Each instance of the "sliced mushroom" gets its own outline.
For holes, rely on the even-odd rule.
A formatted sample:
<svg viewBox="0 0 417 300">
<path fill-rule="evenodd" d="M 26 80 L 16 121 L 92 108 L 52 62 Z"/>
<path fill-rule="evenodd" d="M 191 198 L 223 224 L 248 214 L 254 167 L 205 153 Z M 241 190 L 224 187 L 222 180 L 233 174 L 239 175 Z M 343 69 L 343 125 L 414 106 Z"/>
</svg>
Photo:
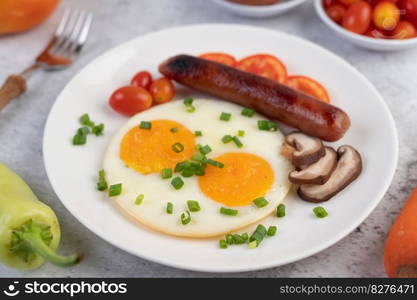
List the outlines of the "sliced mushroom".
<svg viewBox="0 0 417 300">
<path fill-rule="evenodd" d="M 347 186 L 359 176 L 362 170 L 362 162 L 360 154 L 352 147 L 346 145 L 338 148 L 338 153 L 339 159 L 335 169 L 326 183 L 322 185 L 306 184 L 300 185 L 298 192 L 299 196 L 306 201 L 318 203 L 319 202 L 327 201 Z"/>
<path fill-rule="evenodd" d="M 286 143 L 295 148 L 295 150 L 292 155 L 292 163 L 295 167 L 299 168 L 303 166 L 310 165 L 316 162 L 325 155 L 325 150 L 322 142 L 319 138 L 312 137 L 300 132 L 294 132 L 287 135 L 286 139 Z"/>
<path fill-rule="evenodd" d="M 325 155 L 317 161 L 317 162 L 298 171 L 297 170 L 293 171 L 289 174 L 289 179 L 291 183 L 298 184 L 316 184 L 321 185 L 327 182 L 335 168 L 337 164 L 337 154 L 334 149 L 329 147 L 325 147 Z"/>
</svg>

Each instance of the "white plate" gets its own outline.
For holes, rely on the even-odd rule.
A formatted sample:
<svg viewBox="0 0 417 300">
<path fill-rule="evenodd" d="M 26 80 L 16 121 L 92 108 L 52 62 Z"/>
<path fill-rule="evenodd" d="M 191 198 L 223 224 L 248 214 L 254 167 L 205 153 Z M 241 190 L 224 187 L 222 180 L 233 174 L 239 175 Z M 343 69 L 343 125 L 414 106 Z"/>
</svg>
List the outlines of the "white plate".
<svg viewBox="0 0 417 300">
<path fill-rule="evenodd" d="M 122 249 L 138 256 L 164 264 L 185 269 L 216 272 L 232 272 L 262 269 L 287 264 L 314 254 L 334 244 L 353 230 L 366 218 L 382 198 L 392 179 L 397 163 L 398 144 L 394 120 L 380 95 L 367 79 L 346 62 L 324 49 L 304 40 L 283 33 L 252 27 L 236 25 L 198 25 L 171 29 L 142 36 L 109 51 L 92 62 L 74 77 L 59 96 L 49 115 L 44 136 L 44 155 L 47 174 L 57 195 L 72 214 L 87 227 L 105 240 Z M 352 127 L 341 141 L 333 145 L 348 144 L 354 145 L 363 155 L 364 168 L 361 176 L 345 190 L 328 202 L 321 204 L 330 212 L 326 219 L 317 219 L 312 213 L 314 205 L 300 200 L 293 194 L 286 198 L 287 216 L 281 219 L 270 217 L 263 224 L 276 224 L 280 229 L 276 237 L 267 239 L 255 250 L 237 246 L 224 250 L 219 249 L 217 239 L 200 240 L 177 238 L 161 234 L 135 224 L 124 217 L 103 194 L 95 190 L 97 172 L 101 167 L 103 155 L 112 135 L 128 120 L 109 109 L 107 99 L 113 90 L 128 83 L 132 75 L 139 70 L 150 70 L 156 77 L 158 64 L 166 58 L 180 53 L 197 54 L 210 51 L 224 51 L 240 58 L 251 54 L 263 52 L 275 54 L 285 62 L 291 74 L 304 74 L 318 80 L 328 88 L 333 103 L 346 111 L 351 117 Z M 106 123 L 104 137 L 89 137 L 88 145 L 75 147 L 70 142 L 78 125 L 78 117 L 87 112 L 94 121 Z"/>
</svg>

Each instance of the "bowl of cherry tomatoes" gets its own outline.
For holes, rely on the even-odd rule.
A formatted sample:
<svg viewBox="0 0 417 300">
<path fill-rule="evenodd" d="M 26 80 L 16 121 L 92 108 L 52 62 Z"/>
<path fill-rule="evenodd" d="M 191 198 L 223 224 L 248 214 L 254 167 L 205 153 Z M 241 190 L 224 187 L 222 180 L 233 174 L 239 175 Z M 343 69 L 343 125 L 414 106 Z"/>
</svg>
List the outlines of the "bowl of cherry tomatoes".
<svg viewBox="0 0 417 300">
<path fill-rule="evenodd" d="M 373 50 L 390 51 L 401 50 L 417 46 L 417 0 L 315 0 L 315 8 L 322 21 L 338 34 L 358 46 Z"/>
</svg>

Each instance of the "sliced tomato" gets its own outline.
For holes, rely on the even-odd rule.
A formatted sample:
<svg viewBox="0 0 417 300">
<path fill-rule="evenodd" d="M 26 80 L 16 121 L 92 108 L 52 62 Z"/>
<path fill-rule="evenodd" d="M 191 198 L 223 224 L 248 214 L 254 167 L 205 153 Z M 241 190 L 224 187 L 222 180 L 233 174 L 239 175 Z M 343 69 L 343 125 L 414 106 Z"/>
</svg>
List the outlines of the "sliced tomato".
<svg viewBox="0 0 417 300">
<path fill-rule="evenodd" d="M 262 76 L 281 83 L 285 83 L 287 78 L 287 70 L 285 64 L 278 59 L 274 56 L 266 54 L 257 54 L 245 58 L 239 61 L 237 65 L 237 68 L 244 71 Z"/>
<path fill-rule="evenodd" d="M 235 58 L 231 55 L 224 53 L 216 52 L 212 52 L 214 53 L 208 53 L 202 54 L 198 57 L 205 59 L 213 61 L 224 64 L 230 66 L 235 66 L 237 62 Z"/>
<path fill-rule="evenodd" d="M 298 76 L 289 76 L 286 83 L 288 86 L 300 91 L 301 91 L 314 97 L 325 102 L 330 103 L 330 98 L 326 89 L 318 82 L 310 78 L 305 76 L 301 76 L 297 75 Z"/>
</svg>

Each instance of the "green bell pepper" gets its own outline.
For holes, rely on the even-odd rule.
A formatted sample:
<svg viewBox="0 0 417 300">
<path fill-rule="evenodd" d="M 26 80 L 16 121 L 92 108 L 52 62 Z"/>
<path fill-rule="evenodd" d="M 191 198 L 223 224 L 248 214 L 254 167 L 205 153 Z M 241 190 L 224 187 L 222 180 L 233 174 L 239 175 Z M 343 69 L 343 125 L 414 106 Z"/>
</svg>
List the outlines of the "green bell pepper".
<svg viewBox="0 0 417 300">
<path fill-rule="evenodd" d="M 51 208 L 39 201 L 28 185 L 15 173 L 0 163 L 0 262 L 10 267 L 24 270 L 33 269 L 40 266 L 46 260 L 57 265 L 64 266 L 70 266 L 75 264 L 80 261 L 81 255 L 61 256 L 55 252 L 59 244 L 61 235 L 58 220 L 55 214 Z"/>
</svg>

